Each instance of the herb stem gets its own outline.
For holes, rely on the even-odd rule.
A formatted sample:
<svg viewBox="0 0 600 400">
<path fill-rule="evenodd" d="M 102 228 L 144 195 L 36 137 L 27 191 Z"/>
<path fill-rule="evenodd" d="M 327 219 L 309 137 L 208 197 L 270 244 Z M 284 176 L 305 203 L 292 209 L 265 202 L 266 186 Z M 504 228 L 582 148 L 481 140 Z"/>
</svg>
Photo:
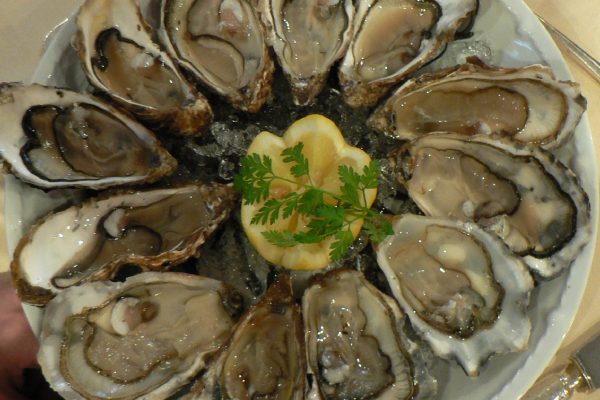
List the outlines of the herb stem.
<svg viewBox="0 0 600 400">
<path fill-rule="evenodd" d="M 364 221 L 363 227 L 372 240 L 379 241 L 393 232 L 391 224 L 370 209 L 367 197 L 367 190 L 376 189 L 379 181 L 380 168 L 377 161 L 372 161 L 368 166 L 364 166 L 361 174 L 348 165 L 339 165 L 338 174 L 341 184 L 339 194 L 317 187 L 310 176 L 309 163 L 302 153 L 303 144 L 299 143 L 295 146 L 284 149 L 281 154 L 284 163 L 290 164 L 290 174 L 293 178 L 275 174 L 272 165 L 272 159 L 266 155 L 250 154 L 243 159 L 241 171 L 235 178 L 236 188 L 242 192 L 244 201 L 246 205 L 260 204 L 250 224 L 274 225 L 280 218 L 287 219 L 297 215 L 304 215 L 309 221 L 303 230 L 266 230 L 261 233 L 270 243 L 280 247 L 291 247 L 304 244 L 318 243 L 330 237 L 334 238 L 330 247 L 330 260 L 342 258 L 354 241 L 355 237 L 352 231 L 352 224 L 358 221 Z M 271 184 L 278 180 L 294 185 L 297 190 L 284 196 L 272 197 L 270 190 Z M 304 182 L 300 181 L 304 176 Z"/>
</svg>

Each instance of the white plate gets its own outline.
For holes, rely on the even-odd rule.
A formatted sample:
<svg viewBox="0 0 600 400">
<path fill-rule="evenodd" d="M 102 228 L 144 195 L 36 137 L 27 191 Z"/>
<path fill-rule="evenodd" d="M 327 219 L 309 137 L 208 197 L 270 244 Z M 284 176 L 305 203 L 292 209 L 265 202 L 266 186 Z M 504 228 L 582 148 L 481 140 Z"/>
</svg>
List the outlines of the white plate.
<svg viewBox="0 0 600 400">
<path fill-rule="evenodd" d="M 542 372 L 553 356 L 570 326 L 584 291 L 592 262 L 593 246 L 589 244 L 581 253 L 568 271 L 552 281 L 544 282 L 534 291 L 529 312 L 534 327 L 529 349 L 522 353 L 494 357 L 486 364 L 479 378 L 467 378 L 455 363 L 441 361 L 437 363 L 435 371 L 440 381 L 439 399 L 457 400 L 467 397 L 471 400 L 488 400 L 493 399 L 514 400 L 521 396 Z M 474 36 L 466 41 L 455 42 L 448 53 L 434 64 L 443 66 L 452 56 L 453 48 L 468 52 L 475 48 L 480 56 L 488 48 L 487 61 L 500 66 L 518 66 L 534 63 L 548 64 L 559 79 L 573 79 L 567 66 L 556 46 L 534 15 L 521 0 L 480 0 L 481 8 L 474 29 Z M 76 191 L 45 193 L 24 185 L 15 179 L 7 176 L 5 192 L 5 212 L 8 246 L 11 253 L 22 235 L 37 218 L 58 205 L 67 197 L 76 196 Z M 71 19 L 55 31 L 31 81 L 53 85 L 76 87 L 85 87 L 85 79 L 78 66 L 78 62 L 69 44 L 75 26 Z M 589 197 L 592 208 L 592 225 L 594 232 L 589 242 L 595 243 L 598 208 L 598 175 L 589 125 L 585 116 L 575 134 L 573 141 L 556 155 L 577 173 Z M 35 331 L 38 332 L 42 310 L 26 306 L 26 312 Z"/>
</svg>

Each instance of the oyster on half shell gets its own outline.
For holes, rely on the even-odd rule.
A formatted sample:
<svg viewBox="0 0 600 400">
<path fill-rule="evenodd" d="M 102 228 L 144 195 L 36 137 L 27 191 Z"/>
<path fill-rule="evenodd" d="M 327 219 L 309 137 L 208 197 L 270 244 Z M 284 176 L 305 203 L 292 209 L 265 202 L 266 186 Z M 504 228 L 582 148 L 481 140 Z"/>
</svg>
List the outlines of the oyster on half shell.
<svg viewBox="0 0 600 400">
<path fill-rule="evenodd" d="M 541 65 L 532 65 L 520 68 L 498 68 L 486 66 L 476 59 L 467 64 L 422 76 L 404 83 L 369 119 L 368 124 L 378 130 L 396 138 L 410 140 L 430 132 L 450 131 L 466 135 L 483 134 L 498 134 L 509 137 L 516 141 L 538 144 L 545 148 L 554 148 L 563 144 L 570 138 L 586 108 L 586 101 L 576 83 L 556 80 L 549 68 Z"/>
<path fill-rule="evenodd" d="M 205 366 L 208 360 L 229 338 L 240 310 L 239 295 L 219 281 L 187 274 L 146 272 L 127 279 L 124 283 L 104 282 L 90 282 L 63 291 L 48 304 L 43 320 L 38 359 L 44 375 L 54 390 L 68 400 L 91 399 L 128 400 L 132 399 L 159 400 L 165 399 L 194 378 Z"/>
<path fill-rule="evenodd" d="M 402 333 L 403 316 L 396 304 L 367 281 L 360 272 L 348 269 L 339 269 L 317 277 L 305 292 L 302 300 L 309 373 L 313 378 L 313 386 L 307 399 L 387 399 L 394 400 L 431 398 L 437 389 L 436 381 L 429 375 L 418 353 L 417 346 Z"/>
<path fill-rule="evenodd" d="M 306 372 L 306 366 L 300 309 L 292 297 L 290 277 L 286 274 L 281 274 L 269 289 L 259 303 L 250 308 L 241 319 L 227 345 L 194 388 L 186 399 L 203 400 L 274 399 L 297 400 L 304 399 Z"/>
<path fill-rule="evenodd" d="M 354 8 L 351 0 L 335 0 L 331 1 L 313 0 L 260 0 L 259 5 L 264 23 L 267 28 L 268 39 L 278 58 L 279 63 L 291 84 L 295 103 L 299 105 L 307 105 L 312 103 L 323 88 L 331 67 L 345 53 L 352 34 L 352 25 L 354 14 Z"/>
<path fill-rule="evenodd" d="M 186 81 L 168 55 L 159 48 L 152 40 L 150 27 L 143 19 L 139 8 L 135 0 L 87 0 L 81 7 L 77 16 L 77 32 L 74 38 L 73 44 L 79 55 L 82 67 L 92 86 L 109 96 L 120 106 L 128 110 L 145 123 L 155 129 L 165 129 L 177 135 L 199 135 L 212 119 L 212 111 L 205 97 Z"/>
<path fill-rule="evenodd" d="M 527 347 L 531 329 L 531 324 L 526 312 L 533 281 L 523 261 L 515 255 L 495 236 L 470 223 L 406 214 L 393 220 L 394 233 L 376 246 L 378 263 L 385 274 L 393 294 L 417 331 L 430 345 L 436 354 L 445 358 L 455 358 L 470 377 L 478 375 L 480 365 L 487 360 L 490 355 L 523 350 Z"/>
<path fill-rule="evenodd" d="M 54 295 L 68 287 L 90 281 L 111 279 L 124 264 L 133 264 L 144 270 L 161 270 L 180 263 L 197 254 L 199 248 L 210 234 L 227 218 L 234 205 L 235 193 L 230 185 L 212 184 L 208 185 L 190 185 L 172 188 L 110 194 L 88 200 L 81 205 L 50 214 L 30 230 L 20 241 L 15 251 L 11 266 L 14 282 L 23 301 L 39 305 L 47 303 Z"/>
<path fill-rule="evenodd" d="M 465 221 L 473 221 L 502 238 L 512 251 L 524 257 L 527 264 L 540 276 L 550 278 L 569 266 L 584 245 L 588 243 L 591 230 L 590 221 L 590 203 L 575 175 L 550 153 L 539 148 L 486 136 L 465 137 L 464 135 L 448 133 L 435 133 L 420 137 L 394 152 L 391 157 L 397 171 L 396 178 L 406 186 L 409 195 L 425 214 L 442 218 L 453 218 Z"/>
<path fill-rule="evenodd" d="M 435 58 L 444 51 L 447 43 L 454 39 L 455 32 L 477 12 L 478 0 L 358 0 L 352 40 L 339 69 L 339 76 L 345 100 L 352 106 L 373 106 L 394 85 L 404 80 L 407 76 Z"/>
<path fill-rule="evenodd" d="M 14 175 L 26 182 L 44 189 L 79 187 L 98 190 L 108 187 L 152 182 L 172 173 L 178 163 L 160 144 L 153 133 L 131 118 L 96 98 L 67 90 L 35 85 L 28 86 L 16 83 L 0 84 L 0 119 L 2 123 L 2 134 L 0 138 L 0 154 Z"/>
<path fill-rule="evenodd" d="M 162 42 L 173 59 L 194 78 L 225 97 L 234 106 L 242 110 L 252 112 L 258 111 L 270 95 L 274 65 L 269 52 L 263 28 L 256 9 L 247 0 L 163 0 L 161 7 L 161 29 L 159 33 Z"/>
</svg>

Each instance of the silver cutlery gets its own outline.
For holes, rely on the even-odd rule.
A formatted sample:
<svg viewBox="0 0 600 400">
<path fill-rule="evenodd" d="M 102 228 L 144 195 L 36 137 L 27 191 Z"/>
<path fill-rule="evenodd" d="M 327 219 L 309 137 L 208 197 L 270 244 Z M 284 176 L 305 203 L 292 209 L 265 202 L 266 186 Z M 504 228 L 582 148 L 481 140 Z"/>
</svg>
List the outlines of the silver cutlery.
<svg viewBox="0 0 600 400">
<path fill-rule="evenodd" d="M 536 14 L 538 18 L 550 33 L 560 40 L 575 57 L 580 64 L 586 69 L 586 71 L 600 83 L 600 62 L 593 57 L 560 31 L 541 17 Z"/>
<path fill-rule="evenodd" d="M 600 334 L 584 346 L 571 357 L 568 363 L 561 371 L 547 375 L 536 382 L 532 388 L 524 395 L 521 400 L 569 400 L 575 392 L 590 393 L 600 388 Z"/>
</svg>

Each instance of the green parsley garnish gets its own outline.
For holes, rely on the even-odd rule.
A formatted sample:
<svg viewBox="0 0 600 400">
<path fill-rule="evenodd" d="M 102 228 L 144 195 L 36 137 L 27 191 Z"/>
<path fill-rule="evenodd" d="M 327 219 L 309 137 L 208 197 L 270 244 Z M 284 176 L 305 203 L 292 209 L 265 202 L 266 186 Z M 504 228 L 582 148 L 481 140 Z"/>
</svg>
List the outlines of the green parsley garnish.
<svg viewBox="0 0 600 400">
<path fill-rule="evenodd" d="M 335 260 L 342 258 L 355 240 L 351 230 L 351 224 L 360 219 L 364 220 L 363 227 L 372 241 L 379 242 L 388 235 L 393 234 L 392 226 L 383 216 L 367 206 L 366 189 L 377 189 L 379 181 L 380 165 L 374 160 L 359 173 L 351 167 L 344 165 L 339 166 L 338 173 L 341 183 L 340 194 L 330 192 L 316 187 L 311 180 L 308 160 L 302 155 L 303 143 L 299 143 L 295 146 L 284 149 L 281 154 L 284 162 L 290 165 L 290 173 L 297 178 L 306 177 L 303 182 L 274 174 L 272 160 L 268 155 L 249 154 L 242 160 L 240 173 L 235 177 L 235 188 L 242 193 L 244 203 L 250 205 L 265 201 L 262 206 L 253 217 L 251 223 L 266 225 L 273 224 L 281 218 L 286 219 L 296 212 L 308 218 L 309 222 L 304 231 L 297 232 L 270 230 L 261 233 L 271 244 L 281 247 L 291 247 L 301 244 L 318 243 L 330 237 L 334 237 L 330 252 L 330 259 Z M 297 185 L 299 190 L 280 198 L 269 197 L 271 183 L 278 180 Z"/>
</svg>

